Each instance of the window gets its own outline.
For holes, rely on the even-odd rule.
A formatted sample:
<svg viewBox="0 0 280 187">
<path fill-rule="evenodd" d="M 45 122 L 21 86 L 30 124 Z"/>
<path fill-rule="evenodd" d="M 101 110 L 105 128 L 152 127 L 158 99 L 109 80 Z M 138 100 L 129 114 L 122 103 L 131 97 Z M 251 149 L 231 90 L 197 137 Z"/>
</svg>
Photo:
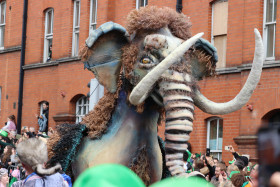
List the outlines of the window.
<svg viewBox="0 0 280 187">
<path fill-rule="evenodd" d="M 6 9 L 6 2 L 4 1 L 3 0 L 0 4 L 0 49 L 3 49 L 4 47 L 4 39 L 5 29 L 5 25 Z"/>
<path fill-rule="evenodd" d="M 99 84 L 98 80 L 95 78 L 93 79 L 91 79 L 90 84 L 90 91 L 88 95 L 89 95 L 89 110 L 92 110 L 94 107 L 103 96 L 104 94 L 104 88 L 103 86 Z"/>
<path fill-rule="evenodd" d="M 44 62 L 48 62 L 51 61 L 52 57 L 52 51 L 53 33 L 53 21 L 54 13 L 53 9 L 48 9 L 45 14 L 45 29 L 44 46 L 44 56 L 43 60 Z"/>
<path fill-rule="evenodd" d="M 220 161 L 222 157 L 223 133 L 223 120 L 220 118 L 212 118 L 208 120 L 207 121 L 207 148 L 210 148 L 210 151 L 213 156 L 214 157 L 219 159 Z"/>
<path fill-rule="evenodd" d="M 226 65 L 226 61 L 227 33 L 227 29 L 228 9 L 228 4 L 227 0 L 216 1 L 212 6 L 212 43 L 217 49 L 219 60 L 217 63 L 217 68 L 225 67 Z"/>
<path fill-rule="evenodd" d="M 266 57 L 269 60 L 274 60 L 275 54 L 275 40 L 276 26 L 277 0 L 265 0 L 264 3 L 264 33 L 263 31 L 264 42 Z"/>
<path fill-rule="evenodd" d="M 97 0 L 91 0 L 90 9 L 90 30 L 92 30 L 96 29 L 96 28 L 97 20 L 96 22 L 97 14 Z"/>
<path fill-rule="evenodd" d="M 74 2 L 74 6 L 73 23 L 73 30 L 72 47 L 72 56 L 78 56 L 79 50 L 79 35 L 80 19 L 80 0 L 75 0 Z"/>
<path fill-rule="evenodd" d="M 76 103 L 76 123 L 77 123 L 81 122 L 83 117 L 89 112 L 89 101 L 87 97 L 86 96 L 82 96 Z"/>
<path fill-rule="evenodd" d="M 47 103 L 48 108 L 49 107 L 49 103 L 46 101 L 43 101 L 39 102 L 40 111 L 40 115 L 44 114 L 43 113 L 44 108 L 43 110 L 43 104 L 46 103 Z"/>
<path fill-rule="evenodd" d="M 136 9 L 140 9 L 138 8 L 143 7 L 147 6 L 148 2 L 148 0 L 136 0 Z"/>
</svg>

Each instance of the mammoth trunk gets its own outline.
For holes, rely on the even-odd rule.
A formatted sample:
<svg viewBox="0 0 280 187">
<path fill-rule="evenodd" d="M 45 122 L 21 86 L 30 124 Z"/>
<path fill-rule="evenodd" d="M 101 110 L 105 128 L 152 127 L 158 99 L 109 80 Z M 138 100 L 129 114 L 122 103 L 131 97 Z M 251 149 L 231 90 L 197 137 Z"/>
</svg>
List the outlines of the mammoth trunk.
<svg viewBox="0 0 280 187">
<path fill-rule="evenodd" d="M 180 176 L 185 174 L 183 166 L 183 153 L 187 148 L 187 142 L 189 139 L 189 133 L 193 130 L 194 105 L 191 96 L 192 91 L 191 86 L 190 76 L 172 70 L 172 73 L 168 75 L 164 73 L 162 80 L 159 84 L 160 88 L 160 92 L 163 98 L 164 105 L 166 113 L 165 134 L 166 142 L 165 146 L 166 150 L 166 164 L 170 171 L 173 176 L 176 175 Z"/>
</svg>

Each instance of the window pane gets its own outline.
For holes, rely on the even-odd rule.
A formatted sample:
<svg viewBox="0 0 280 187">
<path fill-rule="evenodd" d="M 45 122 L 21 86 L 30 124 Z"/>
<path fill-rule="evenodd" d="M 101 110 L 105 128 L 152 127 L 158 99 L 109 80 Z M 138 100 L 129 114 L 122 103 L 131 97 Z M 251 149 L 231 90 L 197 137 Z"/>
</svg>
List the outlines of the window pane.
<svg viewBox="0 0 280 187">
<path fill-rule="evenodd" d="M 86 101 L 88 101 L 87 97 L 84 97 L 84 105 L 88 104 L 88 102 Z"/>
<path fill-rule="evenodd" d="M 96 21 L 96 7 L 97 9 L 96 4 L 96 0 L 92 0 L 92 23 L 95 23 Z"/>
<path fill-rule="evenodd" d="M 148 3 L 148 0 L 141 0 L 141 6 L 145 7 Z"/>
<path fill-rule="evenodd" d="M 211 152 L 211 154 L 210 155 L 214 157 L 212 158 L 217 158 L 220 162 L 222 159 L 222 153 L 218 152 Z"/>
<path fill-rule="evenodd" d="M 217 120 L 212 120 L 210 123 L 210 131 L 209 142 L 209 146 L 210 150 L 217 150 Z"/>
<path fill-rule="evenodd" d="M 48 52 L 47 61 L 50 61 L 52 58 L 52 38 L 48 39 L 47 40 L 47 46 Z"/>
<path fill-rule="evenodd" d="M 52 20 L 53 22 L 52 17 L 52 11 L 48 11 L 47 16 L 47 34 L 51 34 L 52 32 Z"/>
<path fill-rule="evenodd" d="M 273 21 L 276 21 L 277 7 L 277 0 L 274 0 L 274 10 Z"/>
<path fill-rule="evenodd" d="M 221 68 L 226 67 L 226 57 L 227 41 L 227 35 L 221 35 L 217 36 L 214 36 L 214 46 L 216 47 L 219 58 L 219 59 L 216 66 L 218 67 L 216 68 Z"/>
<path fill-rule="evenodd" d="M 267 0 L 266 15 L 266 22 L 271 22 L 272 20 L 272 13 L 274 0 Z"/>
<path fill-rule="evenodd" d="M 77 56 L 79 51 L 79 33 L 75 33 L 75 37 L 74 42 L 75 42 L 74 47 L 74 56 Z"/>
<path fill-rule="evenodd" d="M 1 11 L 0 23 L 2 24 L 5 23 L 5 9 L 6 3 L 5 2 L 1 4 L 0 3 L 1 8 L 0 12 Z"/>
<path fill-rule="evenodd" d="M 270 24 L 272 25 L 268 25 L 267 28 L 267 57 L 272 57 L 274 56 L 273 52 L 274 54 L 274 42 L 275 38 L 274 37 L 275 35 L 274 30 L 275 24 Z"/>
<path fill-rule="evenodd" d="M 223 120 L 220 119 L 219 121 L 219 125 L 218 140 L 218 150 L 222 150 L 223 140 Z"/>
<path fill-rule="evenodd" d="M 79 6 L 80 8 L 80 2 L 78 1 L 74 1 L 76 2 L 75 5 L 75 11 L 76 9 L 75 16 L 75 24 L 74 22 L 75 27 L 79 26 L 79 18 L 80 14 L 79 10 L 80 12 Z"/>
<path fill-rule="evenodd" d="M 5 26 L 0 26 L 0 47 L 4 47 L 4 36 L 5 30 Z"/>
</svg>

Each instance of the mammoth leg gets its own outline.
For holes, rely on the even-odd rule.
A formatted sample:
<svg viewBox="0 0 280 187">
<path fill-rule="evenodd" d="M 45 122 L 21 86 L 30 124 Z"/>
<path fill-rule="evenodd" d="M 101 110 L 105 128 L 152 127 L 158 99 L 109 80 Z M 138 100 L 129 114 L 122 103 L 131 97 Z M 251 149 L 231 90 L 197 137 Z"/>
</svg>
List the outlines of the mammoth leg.
<svg viewBox="0 0 280 187">
<path fill-rule="evenodd" d="M 189 134 L 193 128 L 194 110 L 194 106 L 193 101 L 191 97 L 191 89 L 190 82 L 184 81 L 184 77 L 182 73 L 176 72 L 171 71 L 171 75 L 163 74 L 163 81 L 160 82 L 160 93 L 163 97 L 164 105 L 166 113 L 165 134 L 166 142 L 165 146 L 166 150 L 166 164 L 170 171 L 173 176 L 176 175 L 178 176 L 186 174 L 183 167 L 183 152 L 185 152 L 188 147 L 187 142 L 189 139 Z"/>
</svg>

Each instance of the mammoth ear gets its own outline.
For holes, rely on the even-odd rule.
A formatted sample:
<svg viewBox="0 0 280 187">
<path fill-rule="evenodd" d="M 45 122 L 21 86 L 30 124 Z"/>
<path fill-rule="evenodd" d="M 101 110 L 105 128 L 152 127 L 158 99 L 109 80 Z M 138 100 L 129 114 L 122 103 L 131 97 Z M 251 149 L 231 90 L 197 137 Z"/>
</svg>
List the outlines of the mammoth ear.
<svg viewBox="0 0 280 187">
<path fill-rule="evenodd" d="M 128 43 L 128 39 L 125 35 L 126 31 L 124 27 L 116 23 L 111 22 L 107 22 L 99 27 L 97 30 L 91 30 L 88 38 L 86 41 L 87 50 L 85 59 L 84 63 L 84 67 L 88 69 L 93 72 L 95 76 L 98 80 L 108 91 L 112 93 L 116 92 L 117 88 L 117 82 L 119 77 L 121 65 L 121 54 L 122 56 L 121 50 L 124 45 Z"/>
<path fill-rule="evenodd" d="M 217 64 L 218 58 L 217 51 L 215 47 L 210 43 L 206 40 L 202 38 L 200 38 L 195 44 L 193 47 L 193 51 L 191 53 L 191 64 L 192 74 L 195 78 L 196 80 L 200 80 L 204 77 L 211 76 L 215 74 L 216 62 Z"/>
</svg>

